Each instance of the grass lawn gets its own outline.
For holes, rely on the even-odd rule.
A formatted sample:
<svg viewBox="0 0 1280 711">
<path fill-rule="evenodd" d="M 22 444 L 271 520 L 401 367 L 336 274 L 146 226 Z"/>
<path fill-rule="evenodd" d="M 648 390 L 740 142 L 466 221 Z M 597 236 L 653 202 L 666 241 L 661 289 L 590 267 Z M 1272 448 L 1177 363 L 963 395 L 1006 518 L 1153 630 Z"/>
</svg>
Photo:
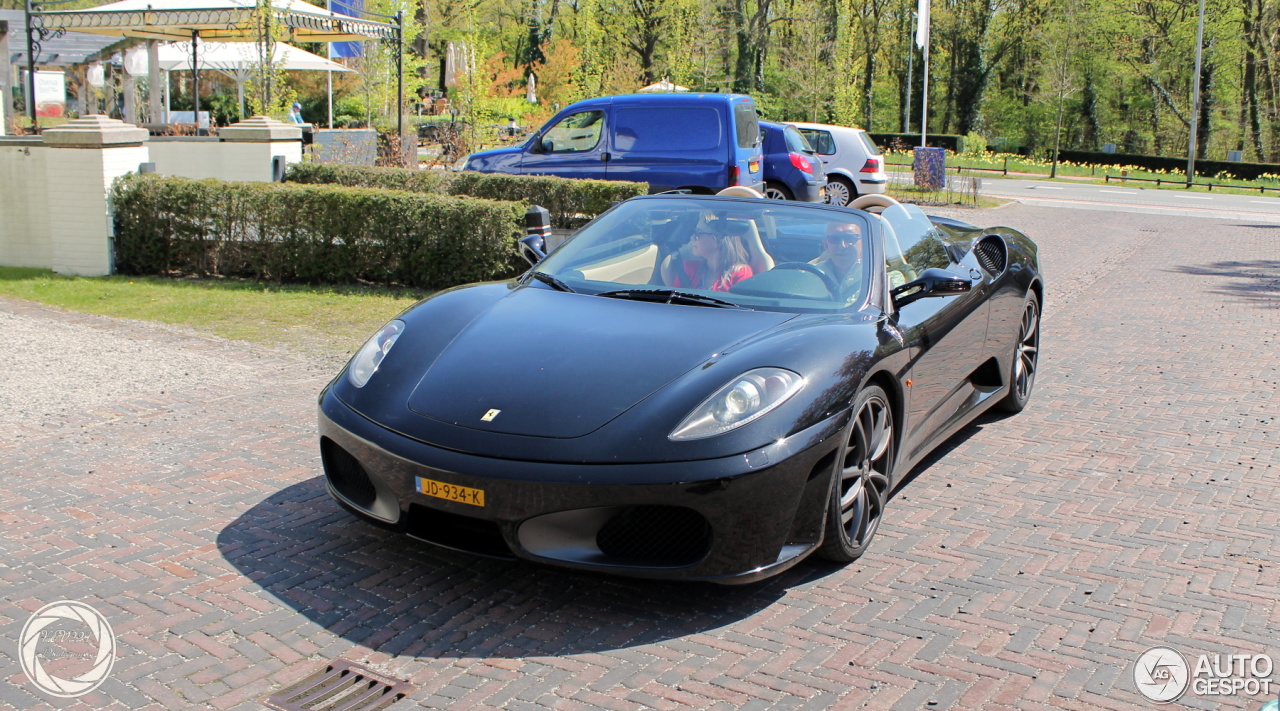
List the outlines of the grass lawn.
<svg viewBox="0 0 1280 711">
<path fill-rule="evenodd" d="M 380 326 L 427 293 L 376 287 L 346 287 L 262 284 L 250 281 L 117 276 L 99 277 L 66 277 L 41 269 L 0 267 L 0 295 L 30 300 L 77 311 L 178 325 L 223 337 L 296 350 L 302 354 L 336 360 L 346 357 Z"/>
</svg>

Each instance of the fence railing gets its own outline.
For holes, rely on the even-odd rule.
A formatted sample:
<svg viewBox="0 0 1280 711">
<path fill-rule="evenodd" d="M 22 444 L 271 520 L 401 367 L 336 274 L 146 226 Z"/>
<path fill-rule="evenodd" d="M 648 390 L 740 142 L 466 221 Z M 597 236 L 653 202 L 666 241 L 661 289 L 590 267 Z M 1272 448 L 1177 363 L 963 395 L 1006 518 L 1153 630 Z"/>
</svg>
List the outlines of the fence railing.
<svg viewBox="0 0 1280 711">
<path fill-rule="evenodd" d="M 1113 179 L 1119 182 L 1154 182 L 1159 186 L 1163 184 L 1178 185 L 1186 187 L 1206 187 L 1210 192 L 1214 187 L 1253 191 L 1256 190 L 1263 195 L 1267 190 L 1280 192 L 1280 187 L 1231 185 L 1227 184 L 1205 183 L 1198 182 L 1188 183 L 1185 179 L 1179 180 L 1160 178 L 1149 179 L 1124 176 L 1113 176 L 1108 174 L 1104 176 L 1104 183 L 1110 183 Z"/>
<path fill-rule="evenodd" d="M 1102 182 L 1108 183 L 1112 181 L 1129 182 L 1156 183 L 1157 187 L 1166 184 L 1173 186 L 1198 187 L 1208 188 L 1211 193 L 1215 187 L 1233 188 L 1235 190 L 1257 191 L 1264 194 L 1268 191 L 1280 192 L 1280 187 L 1256 186 L 1238 186 L 1238 184 L 1218 183 L 1189 183 L 1183 179 L 1159 178 L 1131 178 L 1127 176 L 1115 176 L 1105 173 L 1102 177 Z M 957 175 L 975 170 L 979 172 L 1009 174 L 1009 159 L 1005 158 L 1005 168 L 979 168 L 968 165 L 947 165 L 947 170 L 955 169 Z M 911 169 L 911 163 L 886 163 L 883 167 L 890 167 Z"/>
<path fill-rule="evenodd" d="M 978 177 L 951 176 L 946 179 L 944 185 L 937 190 L 926 190 L 915 185 L 913 175 L 906 172 L 894 171 L 888 173 L 887 191 L 892 198 L 931 205 L 940 205 L 963 204 L 980 206 L 982 179 Z"/>
<path fill-rule="evenodd" d="M 963 170 L 1001 173 L 1006 176 L 1009 174 L 1008 159 L 1004 158 L 1004 167 L 1000 168 L 968 167 L 960 165 L 947 166 L 947 170 L 954 168 L 957 174 L 960 174 Z M 886 163 L 886 166 L 893 166 L 909 168 L 914 167 L 909 163 Z"/>
</svg>

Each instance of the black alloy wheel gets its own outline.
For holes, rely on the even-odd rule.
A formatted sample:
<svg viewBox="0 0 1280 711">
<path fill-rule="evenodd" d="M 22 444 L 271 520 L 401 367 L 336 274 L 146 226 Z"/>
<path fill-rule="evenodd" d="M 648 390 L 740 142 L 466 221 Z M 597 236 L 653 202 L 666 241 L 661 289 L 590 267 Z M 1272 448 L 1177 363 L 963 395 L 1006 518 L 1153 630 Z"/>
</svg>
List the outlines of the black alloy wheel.
<svg viewBox="0 0 1280 711">
<path fill-rule="evenodd" d="M 826 517 L 825 539 L 819 553 L 823 558 L 846 564 L 857 559 L 867 550 L 878 528 L 889 492 L 895 458 L 894 421 L 888 397 L 880 387 L 872 385 L 863 390 L 855 402 L 853 419 L 849 426 L 847 439 L 838 457 Z"/>
<path fill-rule="evenodd" d="M 1000 407 L 1006 411 L 1014 413 L 1021 412 L 1029 402 L 1033 390 L 1038 363 L 1038 355 L 1040 335 L 1040 314 L 1037 299 L 1033 291 L 1029 296 L 1022 316 L 1018 340 L 1014 350 L 1013 362 L 1010 371 L 1011 384 L 1009 393 L 1000 403 Z"/>
</svg>

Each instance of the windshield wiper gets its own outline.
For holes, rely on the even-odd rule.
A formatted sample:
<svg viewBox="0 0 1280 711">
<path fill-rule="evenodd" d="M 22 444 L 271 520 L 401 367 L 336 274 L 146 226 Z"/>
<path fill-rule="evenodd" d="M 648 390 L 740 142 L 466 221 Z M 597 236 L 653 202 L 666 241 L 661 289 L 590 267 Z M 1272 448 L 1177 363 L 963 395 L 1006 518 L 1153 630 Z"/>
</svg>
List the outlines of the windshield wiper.
<svg viewBox="0 0 1280 711">
<path fill-rule="evenodd" d="M 596 295 L 603 297 L 676 304 L 706 306 L 724 308 L 749 308 L 738 304 L 712 297 L 682 292 L 669 289 L 633 289 L 603 292 Z"/>
<path fill-rule="evenodd" d="M 538 280 L 551 286 L 556 290 L 571 293 L 577 293 L 575 290 L 556 277 L 544 272 L 534 270 L 531 274 L 533 278 Z"/>
</svg>

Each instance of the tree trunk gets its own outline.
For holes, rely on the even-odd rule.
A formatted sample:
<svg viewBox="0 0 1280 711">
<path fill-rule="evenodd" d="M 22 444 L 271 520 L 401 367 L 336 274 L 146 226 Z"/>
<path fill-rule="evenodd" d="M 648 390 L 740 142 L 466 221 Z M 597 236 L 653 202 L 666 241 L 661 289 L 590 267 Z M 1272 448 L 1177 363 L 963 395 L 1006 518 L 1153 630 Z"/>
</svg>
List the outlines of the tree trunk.
<svg viewBox="0 0 1280 711">
<path fill-rule="evenodd" d="M 1153 150 L 1155 155 L 1162 155 L 1162 139 L 1160 131 L 1160 119 L 1159 114 L 1160 98 L 1157 86 L 1153 80 L 1147 80 L 1151 95 L 1151 109 L 1149 122 L 1153 138 Z"/>
<path fill-rule="evenodd" d="M 1082 141 L 1083 147 L 1088 150 L 1097 151 L 1099 147 L 1099 137 L 1101 133 L 1101 128 L 1098 113 L 1098 94 L 1096 85 L 1093 79 L 1092 70 L 1085 75 L 1085 84 L 1082 90 L 1081 113 L 1084 123 Z"/>
<path fill-rule="evenodd" d="M 873 131 L 873 117 L 874 79 L 876 68 L 875 52 L 867 51 L 865 59 L 865 66 L 863 80 L 863 129 L 867 131 Z"/>
<path fill-rule="evenodd" d="M 1243 28 L 1245 41 L 1245 53 L 1243 77 L 1241 119 L 1242 127 L 1239 147 L 1243 151 L 1246 138 L 1253 149 L 1255 159 L 1261 162 L 1264 158 L 1259 112 L 1257 86 L 1257 47 L 1260 39 L 1255 14 L 1261 11 L 1261 0 L 1245 0 Z"/>
</svg>

